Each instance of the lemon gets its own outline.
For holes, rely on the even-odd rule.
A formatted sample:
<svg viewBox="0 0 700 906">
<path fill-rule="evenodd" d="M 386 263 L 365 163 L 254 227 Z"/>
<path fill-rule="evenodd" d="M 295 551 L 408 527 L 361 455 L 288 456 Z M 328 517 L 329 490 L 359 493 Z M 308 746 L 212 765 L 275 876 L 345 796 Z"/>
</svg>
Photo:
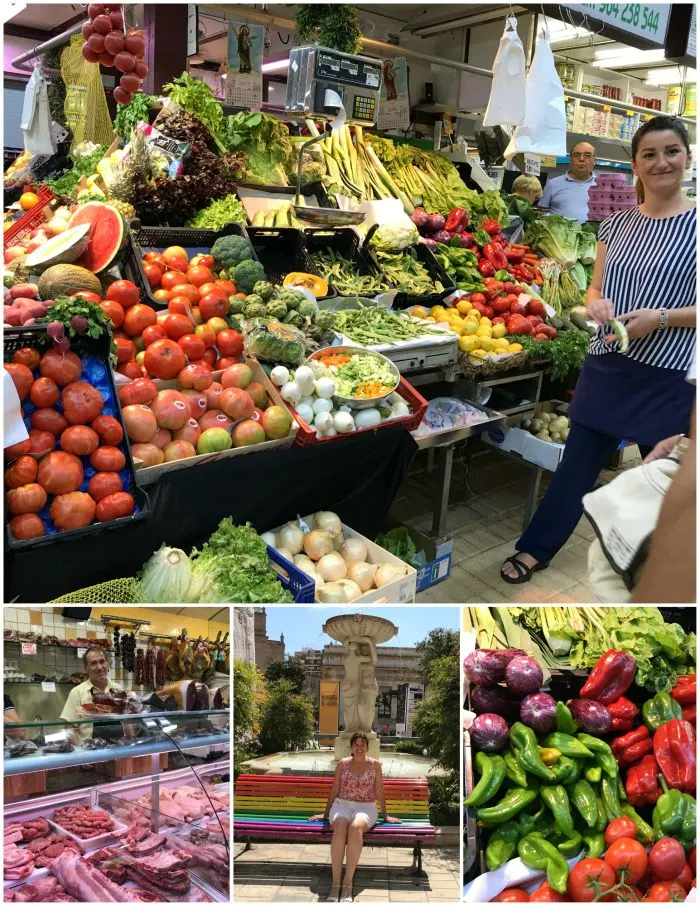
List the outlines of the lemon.
<svg viewBox="0 0 700 906">
<path fill-rule="evenodd" d="M 494 340 L 493 343 L 494 352 L 501 354 L 508 352 L 508 342 L 504 340 Z"/>
<path fill-rule="evenodd" d="M 448 309 L 447 313 L 449 320 L 462 321 L 462 317 L 459 312 L 455 309 Z"/>
<path fill-rule="evenodd" d="M 488 355 L 488 353 L 481 349 L 474 349 L 470 354 L 470 359 L 480 361 L 486 359 Z"/>
<path fill-rule="evenodd" d="M 425 307 L 415 305 L 410 311 L 411 316 L 416 318 L 425 319 L 428 315 L 428 311 Z"/>
<path fill-rule="evenodd" d="M 492 326 L 492 336 L 497 339 L 505 337 L 507 330 L 505 324 L 499 324 Z"/>
<path fill-rule="evenodd" d="M 476 337 L 462 335 L 458 341 L 458 346 L 460 351 L 466 353 L 470 353 L 479 348 L 478 347 L 479 341 Z"/>
<path fill-rule="evenodd" d="M 490 338 L 486 337 L 481 337 L 479 343 L 480 349 L 486 352 L 492 352 L 494 347 L 493 342 Z"/>
<path fill-rule="evenodd" d="M 450 318 L 445 311 L 438 311 L 435 316 L 435 320 L 439 323 L 449 322 Z"/>
<path fill-rule="evenodd" d="M 426 323 L 437 323 L 436 319 L 432 316 L 428 316 L 423 319 Z"/>
<path fill-rule="evenodd" d="M 491 338 L 492 336 L 492 332 L 490 328 L 484 327 L 479 327 L 476 332 L 477 336 Z"/>
<path fill-rule="evenodd" d="M 480 325 L 485 326 L 491 326 L 491 321 L 488 317 L 482 316 L 479 321 Z"/>
<path fill-rule="evenodd" d="M 471 319 L 467 319 L 464 323 L 463 330 L 463 334 L 470 336 L 476 334 L 477 330 L 477 326 L 475 322 Z"/>
<path fill-rule="evenodd" d="M 463 333 L 463 329 L 461 324 L 452 323 L 449 327 L 450 331 L 461 337 Z"/>
<path fill-rule="evenodd" d="M 471 303 L 467 300 L 460 300 L 456 307 L 460 314 L 465 315 L 472 311 L 473 307 Z"/>
<path fill-rule="evenodd" d="M 430 315 L 437 318 L 438 313 L 444 312 L 445 310 L 444 306 L 440 305 L 434 305 L 430 310 Z"/>
<path fill-rule="evenodd" d="M 508 346 L 508 351 L 514 353 L 521 352 L 523 348 L 521 344 L 517 343 L 510 343 Z"/>
</svg>

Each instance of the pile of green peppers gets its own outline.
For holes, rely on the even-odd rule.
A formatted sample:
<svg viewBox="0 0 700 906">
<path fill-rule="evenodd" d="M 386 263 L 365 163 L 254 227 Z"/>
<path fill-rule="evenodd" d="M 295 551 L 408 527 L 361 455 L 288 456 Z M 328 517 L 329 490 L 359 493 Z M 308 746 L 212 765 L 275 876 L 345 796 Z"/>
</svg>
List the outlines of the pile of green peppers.
<svg viewBox="0 0 700 906">
<path fill-rule="evenodd" d="M 567 860 L 583 851 L 583 857 L 600 857 L 605 849 L 604 831 L 611 821 L 624 815 L 632 820 L 637 828 L 637 839 L 645 845 L 654 839 L 654 831 L 627 802 L 616 759 L 607 743 L 588 734 L 578 732 L 567 705 L 557 704 L 557 730 L 539 740 L 532 729 L 517 721 L 510 730 L 510 746 L 503 753 L 490 755 L 479 752 L 474 762 L 481 776 L 465 804 L 476 808 L 476 817 L 489 833 L 485 854 L 488 871 L 496 870 L 517 855 L 528 867 L 546 870 L 548 884 L 559 893 L 566 893 L 568 877 Z M 677 809 L 670 808 L 671 820 L 664 811 L 664 820 L 679 821 Z M 689 817 L 684 813 L 682 823 Z"/>
<path fill-rule="evenodd" d="M 454 279 L 456 287 L 465 292 L 484 292 L 483 278 L 477 266 L 478 262 L 477 256 L 467 248 L 459 248 L 447 245 L 439 245 L 434 254 L 438 261 L 450 277 Z"/>
</svg>

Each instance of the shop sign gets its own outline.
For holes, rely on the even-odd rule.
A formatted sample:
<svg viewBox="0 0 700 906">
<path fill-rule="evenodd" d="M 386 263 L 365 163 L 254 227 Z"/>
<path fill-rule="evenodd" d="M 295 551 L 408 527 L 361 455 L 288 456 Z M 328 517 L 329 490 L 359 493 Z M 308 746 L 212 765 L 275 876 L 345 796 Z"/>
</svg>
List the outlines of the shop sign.
<svg viewBox="0 0 700 906">
<path fill-rule="evenodd" d="M 610 25 L 628 34 L 643 38 L 660 46 L 665 44 L 671 8 L 671 4 L 633 4 L 615 3 L 609 4 L 587 3 L 559 3 L 560 7 L 567 7 L 600 22 Z"/>
<path fill-rule="evenodd" d="M 377 116 L 377 129 L 396 129 L 407 130 L 410 125 L 410 106 L 408 86 L 408 72 L 407 61 L 405 57 L 385 58 L 382 63 L 382 69 L 383 75 L 380 93 L 380 100 Z"/>
<path fill-rule="evenodd" d="M 525 175 L 535 176 L 539 176 L 541 171 L 541 160 L 539 156 L 525 152 L 524 156 L 525 170 Z"/>
<path fill-rule="evenodd" d="M 35 656 L 37 653 L 37 647 L 36 643 L 27 643 L 23 642 L 21 645 L 21 654 L 28 656 Z"/>
<path fill-rule="evenodd" d="M 41 684 L 43 692 L 51 693 L 56 691 L 56 686 L 55 682 L 49 681 L 43 681 Z"/>
<path fill-rule="evenodd" d="M 225 95 L 227 104 L 258 112 L 262 104 L 262 92 L 263 84 L 262 69 L 264 46 L 264 27 L 228 18 L 228 45 L 226 83 Z"/>
<path fill-rule="evenodd" d="M 540 167 L 545 169 L 550 168 L 554 168 L 557 164 L 557 160 L 555 156 L 551 155 L 542 155 L 540 158 Z"/>
</svg>

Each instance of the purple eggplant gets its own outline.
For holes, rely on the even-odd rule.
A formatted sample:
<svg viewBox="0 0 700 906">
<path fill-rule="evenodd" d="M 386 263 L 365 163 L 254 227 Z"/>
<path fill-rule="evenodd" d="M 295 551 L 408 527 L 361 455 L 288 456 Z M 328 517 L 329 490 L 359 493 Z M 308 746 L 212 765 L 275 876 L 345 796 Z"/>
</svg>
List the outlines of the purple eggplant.
<svg viewBox="0 0 700 906">
<path fill-rule="evenodd" d="M 509 690 L 500 685 L 486 686 L 473 686 L 471 694 L 471 706 L 473 711 L 478 714 L 489 713 L 499 714 L 507 719 L 518 719 L 520 707 L 520 700 L 513 695 Z"/>
<path fill-rule="evenodd" d="M 429 235 L 439 231 L 443 230 L 445 225 L 446 219 L 440 214 L 434 213 L 429 215 L 427 224 L 425 230 Z"/>
<path fill-rule="evenodd" d="M 450 233 L 443 229 L 433 234 L 431 238 L 436 242 L 442 244 L 450 244 L 452 237 Z"/>
<path fill-rule="evenodd" d="M 488 713 L 476 717 L 469 731 L 471 741 L 477 750 L 488 752 L 499 752 L 505 748 L 509 740 L 509 726 L 506 720 L 498 714 Z"/>
<path fill-rule="evenodd" d="M 430 215 L 422 208 L 418 207 L 413 212 L 411 216 L 412 221 L 419 231 L 426 231 L 430 220 Z"/>
<path fill-rule="evenodd" d="M 433 238 L 427 237 L 421 237 L 420 242 L 426 246 L 431 252 L 435 252 L 437 249 L 437 242 Z"/>
<path fill-rule="evenodd" d="M 607 708 L 599 702 L 588 699 L 576 699 L 570 702 L 568 706 L 574 721 L 584 731 L 592 735 L 598 736 L 609 732 L 612 726 L 612 718 Z"/>
<path fill-rule="evenodd" d="M 556 702 L 550 694 L 540 692 L 526 696 L 521 703 L 520 718 L 523 723 L 538 733 L 550 733 L 556 728 Z"/>
<path fill-rule="evenodd" d="M 490 685 L 502 682 L 505 678 L 506 665 L 515 657 L 525 655 L 525 651 L 518 649 L 476 649 L 467 656 L 464 661 L 464 669 L 468 679 L 476 685 Z"/>
<path fill-rule="evenodd" d="M 519 656 L 511 660 L 506 667 L 505 678 L 508 689 L 521 698 L 539 691 L 543 682 L 543 672 L 541 666 L 534 658 L 527 656 Z"/>
</svg>

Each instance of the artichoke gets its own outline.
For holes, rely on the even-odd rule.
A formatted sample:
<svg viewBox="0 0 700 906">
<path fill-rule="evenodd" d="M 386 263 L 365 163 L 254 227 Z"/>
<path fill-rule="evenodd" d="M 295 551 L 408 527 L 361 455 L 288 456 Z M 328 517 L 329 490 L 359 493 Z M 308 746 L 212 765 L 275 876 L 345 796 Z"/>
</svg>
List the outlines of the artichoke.
<svg viewBox="0 0 700 906">
<path fill-rule="evenodd" d="M 259 295 L 265 303 L 271 300 L 274 294 L 274 287 L 269 281 L 257 281 L 253 288 L 253 294 Z"/>
<path fill-rule="evenodd" d="M 278 299 L 272 301 L 267 304 L 266 311 L 268 315 L 278 320 L 282 321 L 285 317 L 287 313 L 287 308 L 285 304 L 282 300 Z"/>
<path fill-rule="evenodd" d="M 298 313 L 300 312 L 293 310 L 289 310 L 284 318 L 283 323 L 291 325 L 297 327 L 302 327 L 304 323 L 304 318 Z"/>
<path fill-rule="evenodd" d="M 229 314 L 234 315 L 242 313 L 246 304 L 246 300 L 240 297 L 236 296 L 230 296 L 229 299 Z"/>
<path fill-rule="evenodd" d="M 317 308 L 316 304 L 305 298 L 300 303 L 297 310 L 302 317 L 307 318 L 311 318 L 315 315 Z"/>
<path fill-rule="evenodd" d="M 294 290 L 286 289 L 280 294 L 280 299 L 285 302 L 288 311 L 296 310 L 300 304 L 306 297 L 305 295 Z"/>
<path fill-rule="evenodd" d="M 247 298 L 243 313 L 245 318 L 248 319 L 264 317 L 267 313 L 265 304 L 261 301 L 250 303 L 249 301 L 250 297 Z"/>
<path fill-rule="evenodd" d="M 333 312 L 324 310 L 320 310 L 315 313 L 314 320 L 315 325 L 323 331 L 333 329 L 335 321 L 335 316 Z"/>
<path fill-rule="evenodd" d="M 265 305 L 266 300 L 260 295 L 254 292 L 249 294 L 248 294 L 245 301 L 246 305 L 251 304 L 260 304 Z"/>
</svg>

